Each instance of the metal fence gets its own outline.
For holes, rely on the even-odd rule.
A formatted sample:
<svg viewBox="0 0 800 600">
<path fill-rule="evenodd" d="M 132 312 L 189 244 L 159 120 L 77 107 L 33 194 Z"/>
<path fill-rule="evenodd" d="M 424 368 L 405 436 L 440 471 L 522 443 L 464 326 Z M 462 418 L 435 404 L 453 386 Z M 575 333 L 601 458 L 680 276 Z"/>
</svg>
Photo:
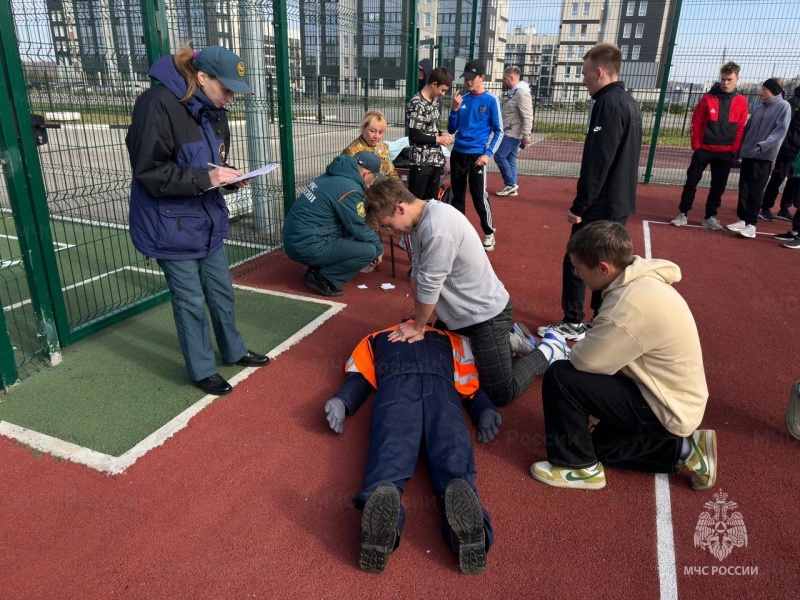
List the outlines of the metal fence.
<svg viewBox="0 0 800 600">
<path fill-rule="evenodd" d="M 689 129 L 692 109 L 718 75 L 720 64 L 732 59 L 742 66 L 739 89 L 755 104 L 762 80 L 781 76 L 789 93 L 800 83 L 800 3 L 788 0 L 511 0 L 287 0 L 17 0 L 0 4 L 0 114 L 0 143 L 5 177 L 0 182 L 0 208 L 6 216 L 0 229 L 0 295 L 5 323 L 0 322 L 0 375 L 5 386 L 59 359 L 59 348 L 168 297 L 162 272 L 133 249 L 126 229 L 130 174 L 124 139 L 135 97 L 151 84 L 145 73 L 155 59 L 185 44 L 197 49 L 218 43 L 242 55 L 254 95 L 237 99 L 230 109 L 233 165 L 246 170 L 276 161 L 282 167 L 228 198 L 232 224 L 226 252 L 232 265 L 245 265 L 281 246 L 283 215 L 301 189 L 356 137 L 365 111 L 380 109 L 388 116 L 387 142 L 405 136 L 405 104 L 417 89 L 416 72 L 419 57 L 458 70 L 472 57 L 484 58 L 489 68 L 485 86 L 494 94 L 502 95 L 502 70 L 511 63 L 520 66 L 534 97 L 534 144 L 519 154 L 521 174 L 577 177 L 590 104 L 580 76 L 583 53 L 600 40 L 616 43 L 624 52 L 622 79 L 641 106 L 644 120 L 644 148 L 640 166 L 642 182 L 682 184 L 690 154 Z M 30 113 L 41 115 L 60 129 L 36 129 L 36 136 L 49 135 L 49 143 L 38 147 L 29 122 Z M 444 98 L 443 128 L 451 98 Z"/>
</svg>

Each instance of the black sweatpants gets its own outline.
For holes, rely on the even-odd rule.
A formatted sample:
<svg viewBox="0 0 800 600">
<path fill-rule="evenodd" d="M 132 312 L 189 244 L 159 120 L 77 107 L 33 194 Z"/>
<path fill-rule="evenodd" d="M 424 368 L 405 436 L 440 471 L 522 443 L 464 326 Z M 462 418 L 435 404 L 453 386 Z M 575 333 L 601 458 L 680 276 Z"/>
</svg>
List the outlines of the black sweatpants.
<svg viewBox="0 0 800 600">
<path fill-rule="evenodd" d="M 769 178 L 772 165 L 772 161 L 748 158 L 742 159 L 739 184 L 739 195 L 737 209 L 737 218 L 744 221 L 748 225 L 756 225 L 763 198 L 765 188 Z"/>
<path fill-rule="evenodd" d="M 687 172 L 687 177 L 683 190 L 679 207 L 679 213 L 687 214 L 692 208 L 696 193 L 697 186 L 701 179 L 706 166 L 710 165 L 711 181 L 705 209 L 705 219 L 716 215 L 722 201 L 722 196 L 725 191 L 733 160 L 733 154 L 729 152 L 712 152 L 698 148 L 693 154 Z"/>
<path fill-rule="evenodd" d="M 467 183 L 469 184 L 469 188 L 473 203 L 480 220 L 482 230 L 485 235 L 494 234 L 491 208 L 486 187 L 486 166 L 478 167 L 475 163 L 482 154 L 465 154 L 454 150 L 451 154 L 451 173 L 452 205 L 465 215 L 466 206 L 465 202 Z"/>
<path fill-rule="evenodd" d="M 792 207 L 792 196 L 793 188 L 796 187 L 796 182 L 792 176 L 792 164 L 793 160 L 781 160 L 780 156 L 774 166 L 764 193 L 761 208 L 763 210 L 769 210 L 773 208 L 776 202 L 777 197 L 780 192 L 780 187 L 784 180 L 788 179 L 780 204 L 780 210 L 785 211 Z"/>
<path fill-rule="evenodd" d="M 544 374 L 542 392 L 548 461 L 555 465 L 577 469 L 589 467 L 598 462 L 641 471 L 659 473 L 678 472 L 683 439 L 666 430 L 650 408 L 636 384 L 630 379 L 621 375 L 603 375 L 587 373 L 577 370 L 569 360 L 554 361 Z M 588 427 L 590 415 L 600 420 L 591 433 Z"/>
<path fill-rule="evenodd" d="M 443 167 L 427 166 L 416 166 L 412 165 L 409 170 L 408 183 L 408 190 L 417 198 L 427 200 L 438 198 L 438 194 Z"/>
</svg>

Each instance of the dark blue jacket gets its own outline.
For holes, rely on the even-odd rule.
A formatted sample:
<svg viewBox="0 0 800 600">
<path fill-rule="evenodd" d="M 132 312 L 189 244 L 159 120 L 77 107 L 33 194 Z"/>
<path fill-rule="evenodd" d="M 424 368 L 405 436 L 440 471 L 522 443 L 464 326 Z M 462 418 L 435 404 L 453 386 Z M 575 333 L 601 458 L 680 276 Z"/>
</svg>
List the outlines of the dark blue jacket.
<svg viewBox="0 0 800 600">
<path fill-rule="evenodd" d="M 161 83 L 140 95 L 135 104 L 131 124 L 126 139 L 133 175 L 131 190 L 129 220 L 130 233 L 134 246 L 146 256 L 171 260 L 185 260 L 205 258 L 220 249 L 228 232 L 228 210 L 219 190 L 203 192 L 211 186 L 208 163 L 221 164 L 227 160 L 230 134 L 225 109 L 216 109 L 199 88 L 185 104 L 179 103 L 187 89 L 187 82 L 175 68 L 172 54 L 156 60 L 148 75 Z"/>
<path fill-rule="evenodd" d="M 377 233 L 366 224 L 364 201 L 365 184 L 358 170 L 358 160 L 351 156 L 339 155 L 329 164 L 324 174 L 314 179 L 297 198 L 285 220 L 283 230 L 284 250 L 292 260 L 302 262 L 321 253 L 326 252 L 331 239 L 346 237 L 375 245 L 377 256 L 383 255 L 383 247 Z"/>
</svg>

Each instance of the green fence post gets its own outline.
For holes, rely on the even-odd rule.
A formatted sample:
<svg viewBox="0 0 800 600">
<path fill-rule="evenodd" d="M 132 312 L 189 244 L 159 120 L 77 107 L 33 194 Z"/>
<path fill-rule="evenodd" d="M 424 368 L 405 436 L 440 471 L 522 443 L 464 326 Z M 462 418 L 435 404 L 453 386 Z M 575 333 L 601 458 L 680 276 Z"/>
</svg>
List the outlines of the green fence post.
<svg viewBox="0 0 800 600">
<path fill-rule="evenodd" d="M 405 102 L 407 105 L 413 96 L 417 92 L 418 84 L 418 46 L 416 42 L 418 37 L 417 24 L 417 0 L 410 0 L 408 3 L 408 28 L 409 34 L 407 40 L 407 68 L 406 79 Z"/>
<path fill-rule="evenodd" d="M 471 21 L 470 36 L 470 46 L 469 59 L 472 60 L 475 58 L 475 43 L 477 27 L 477 15 L 479 0 L 473 0 L 472 5 Z"/>
<path fill-rule="evenodd" d="M 284 214 L 287 215 L 296 197 L 296 186 L 293 147 L 293 132 L 291 116 L 292 104 L 290 85 L 289 41 L 288 27 L 287 4 L 286 0 L 273 0 L 273 25 L 275 33 L 276 66 L 278 86 L 278 103 L 279 137 L 284 205 Z"/>
<path fill-rule="evenodd" d="M 170 49 L 165 5 L 164 0 L 142 0 L 142 12 L 144 39 L 149 64 L 151 65 L 159 58 L 169 53 Z"/>
<path fill-rule="evenodd" d="M 41 166 L 31 127 L 29 105 L 25 88 L 23 70 L 10 2 L 0 2 L 0 115 L 0 142 L 12 211 L 36 320 L 38 336 L 45 354 L 51 366 L 61 362 L 59 336 L 64 344 L 68 343 L 70 334 L 49 221 L 46 193 Z"/>
<path fill-rule="evenodd" d="M 651 178 L 658 137 L 666 92 L 675 44 L 680 17 L 680 13 L 682 4 L 682 0 L 676 0 L 675 8 L 665 62 L 664 74 L 661 86 L 649 151 L 647 164 L 644 179 L 644 183 L 648 184 Z"/>
</svg>

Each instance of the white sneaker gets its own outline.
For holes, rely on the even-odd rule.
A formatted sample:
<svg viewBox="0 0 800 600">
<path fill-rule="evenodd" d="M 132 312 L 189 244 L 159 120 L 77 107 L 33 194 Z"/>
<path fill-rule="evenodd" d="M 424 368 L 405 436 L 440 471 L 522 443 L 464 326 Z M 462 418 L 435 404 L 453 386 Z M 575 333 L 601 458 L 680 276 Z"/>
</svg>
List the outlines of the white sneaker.
<svg viewBox="0 0 800 600">
<path fill-rule="evenodd" d="M 679 213 L 679 215 L 671 221 L 671 225 L 678 227 L 687 225 L 688 221 L 688 215 L 684 213 Z"/>
<path fill-rule="evenodd" d="M 748 238 L 756 238 L 756 227 L 753 225 L 746 225 L 745 227 L 738 231 L 739 235 Z"/>
<path fill-rule="evenodd" d="M 726 227 L 728 230 L 737 232 L 740 231 L 746 227 L 746 223 L 742 220 L 738 220 L 737 222 L 727 225 Z"/>
<path fill-rule="evenodd" d="M 495 234 L 489 234 L 484 236 L 483 245 L 485 251 L 490 252 L 495 249 Z"/>
<path fill-rule="evenodd" d="M 558 360 L 568 360 L 571 350 L 567 344 L 563 335 L 553 330 L 548 330 L 538 344 L 541 350 L 543 345 L 550 349 L 551 352 L 548 361 L 548 365 Z"/>
<path fill-rule="evenodd" d="M 510 186 L 507 185 L 502 189 L 495 193 L 499 196 L 518 196 L 518 186 L 519 185 L 515 184 Z"/>
</svg>

